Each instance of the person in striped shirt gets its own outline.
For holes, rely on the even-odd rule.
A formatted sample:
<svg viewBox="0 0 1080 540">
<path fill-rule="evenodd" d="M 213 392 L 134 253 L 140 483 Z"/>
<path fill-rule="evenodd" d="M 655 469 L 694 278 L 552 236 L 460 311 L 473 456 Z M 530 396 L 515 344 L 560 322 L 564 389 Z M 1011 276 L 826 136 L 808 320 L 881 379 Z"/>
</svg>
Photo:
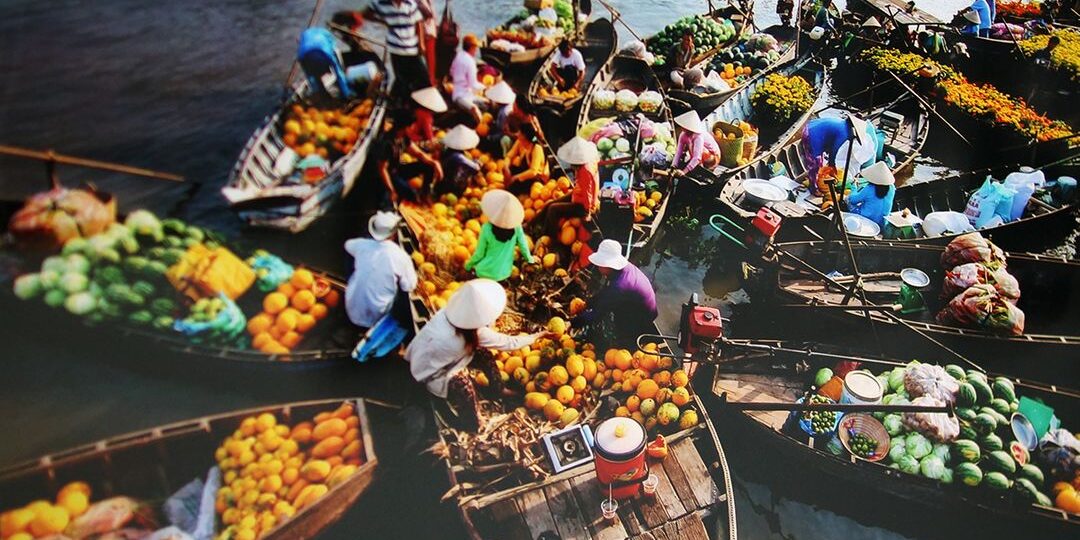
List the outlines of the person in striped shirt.
<svg viewBox="0 0 1080 540">
<path fill-rule="evenodd" d="M 424 33 L 423 26 L 423 17 L 415 0 L 374 0 L 364 13 L 365 18 L 384 24 L 387 28 L 387 49 L 390 54 L 395 80 L 392 94 L 403 100 L 407 100 L 409 95 L 413 91 L 430 85 L 430 77 L 423 58 L 425 43 L 421 38 Z"/>
</svg>

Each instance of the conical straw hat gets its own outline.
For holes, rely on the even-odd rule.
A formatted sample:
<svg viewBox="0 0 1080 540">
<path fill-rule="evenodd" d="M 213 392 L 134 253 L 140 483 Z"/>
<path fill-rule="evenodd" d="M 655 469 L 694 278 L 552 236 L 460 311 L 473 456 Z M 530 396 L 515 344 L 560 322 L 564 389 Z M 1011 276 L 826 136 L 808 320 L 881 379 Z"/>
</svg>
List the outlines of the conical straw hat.
<svg viewBox="0 0 1080 540">
<path fill-rule="evenodd" d="M 512 229 L 521 225 L 524 218 L 524 210 L 519 200 L 508 191 L 495 189 L 485 193 L 481 201 L 481 209 L 492 225 L 506 229 Z"/>
<path fill-rule="evenodd" d="M 447 318 L 452 325 L 461 329 L 478 329 L 493 324 L 504 311 L 507 300 L 505 291 L 499 283 L 488 279 L 474 279 L 462 285 L 450 298 L 445 308 Z"/>
</svg>

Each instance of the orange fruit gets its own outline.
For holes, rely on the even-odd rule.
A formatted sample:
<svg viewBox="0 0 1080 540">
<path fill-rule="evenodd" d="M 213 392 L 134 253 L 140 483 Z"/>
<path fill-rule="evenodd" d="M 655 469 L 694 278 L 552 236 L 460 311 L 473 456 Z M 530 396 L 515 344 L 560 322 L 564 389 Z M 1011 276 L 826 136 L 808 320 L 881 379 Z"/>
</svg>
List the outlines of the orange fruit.
<svg viewBox="0 0 1080 540">
<path fill-rule="evenodd" d="M 617 353 L 615 360 L 615 367 L 624 371 L 629 370 L 632 366 L 632 356 L 630 352 L 624 349 L 619 349 Z"/>
<path fill-rule="evenodd" d="M 280 284 L 277 289 L 277 292 L 280 292 L 286 296 L 291 298 L 295 294 L 296 290 L 290 283 L 286 281 Z"/>
<path fill-rule="evenodd" d="M 272 315 L 280 312 L 288 306 L 288 297 L 282 293 L 278 292 L 268 294 L 264 299 L 263 306 L 265 312 Z"/>
<path fill-rule="evenodd" d="M 340 299 L 340 295 L 337 290 L 331 289 L 327 293 L 323 299 L 323 302 L 329 307 L 334 307 L 338 304 Z"/>
<path fill-rule="evenodd" d="M 657 382 L 651 379 L 643 379 L 637 386 L 636 392 L 638 397 L 642 399 L 646 399 L 655 397 L 660 388 Z"/>
<path fill-rule="evenodd" d="M 564 385 L 560 386 L 556 392 L 556 399 L 564 405 L 569 404 L 573 399 L 575 394 L 574 389 L 568 385 Z"/>
<path fill-rule="evenodd" d="M 271 334 L 267 331 L 263 331 L 255 335 L 252 340 L 252 347 L 257 350 L 261 348 L 265 343 L 274 339 Z"/>
<path fill-rule="evenodd" d="M 274 318 L 265 313 L 261 313 L 249 319 L 247 326 L 247 330 L 250 335 L 254 336 L 268 331 L 274 322 Z"/>
<path fill-rule="evenodd" d="M 282 334 L 282 340 L 285 334 L 292 331 L 296 328 L 298 321 L 298 316 L 291 312 L 285 311 L 280 314 L 275 322 L 275 329 L 279 330 Z"/>
<path fill-rule="evenodd" d="M 301 334 L 294 331 L 290 331 L 283 335 L 280 341 L 282 345 L 290 349 L 294 349 L 300 342 L 302 338 Z"/>
<path fill-rule="evenodd" d="M 301 268 L 296 270 L 295 270 L 290 280 L 291 285 L 299 290 L 302 289 L 310 289 L 314 282 L 314 276 L 311 271 Z"/>
<path fill-rule="evenodd" d="M 308 331 L 315 325 L 316 321 L 315 317 L 308 313 L 304 313 L 299 316 L 296 329 L 299 332 L 303 333 Z"/>
<path fill-rule="evenodd" d="M 632 395 L 627 398 L 625 405 L 630 412 L 638 412 L 641 401 L 641 399 L 636 395 Z"/>
<path fill-rule="evenodd" d="M 299 311 L 304 312 L 308 311 L 316 302 L 315 294 L 310 290 L 304 289 L 298 291 L 291 299 L 291 305 Z"/>
<path fill-rule="evenodd" d="M 688 383 L 688 377 L 684 370 L 679 369 L 674 372 L 671 377 L 671 383 L 676 387 L 685 387 Z"/>
<path fill-rule="evenodd" d="M 327 316 L 328 312 L 326 305 L 319 303 L 315 303 L 309 312 L 316 320 L 321 320 Z"/>
</svg>

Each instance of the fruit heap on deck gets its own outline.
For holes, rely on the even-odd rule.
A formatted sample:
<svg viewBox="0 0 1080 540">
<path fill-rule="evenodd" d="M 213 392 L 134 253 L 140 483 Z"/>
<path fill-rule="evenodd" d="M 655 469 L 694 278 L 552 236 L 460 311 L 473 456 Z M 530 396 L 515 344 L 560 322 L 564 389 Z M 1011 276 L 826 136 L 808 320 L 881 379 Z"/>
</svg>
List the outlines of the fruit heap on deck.
<svg viewBox="0 0 1080 540">
<path fill-rule="evenodd" d="M 519 52 L 554 45 L 562 36 L 572 34 L 574 27 L 574 15 L 573 8 L 569 0 L 541 0 L 541 7 L 554 9 L 554 19 L 549 12 L 526 9 L 508 23 L 487 31 L 488 46 L 494 49 L 509 52 Z"/>
<path fill-rule="evenodd" d="M 692 15 L 683 18 L 668 26 L 646 41 L 649 52 L 655 55 L 655 65 L 664 65 L 667 60 L 666 56 L 674 45 L 679 43 L 686 31 L 692 31 L 696 57 L 719 46 L 734 38 L 737 31 L 731 20 L 726 18 L 718 20 L 713 18 L 701 15 Z"/>
<path fill-rule="evenodd" d="M 283 142 L 297 153 L 300 158 L 316 155 L 331 161 L 349 153 L 358 140 L 359 135 L 367 129 L 374 106 L 374 100 L 368 98 L 353 106 L 344 110 L 321 109 L 311 106 L 294 105 L 289 109 L 283 124 Z"/>
</svg>

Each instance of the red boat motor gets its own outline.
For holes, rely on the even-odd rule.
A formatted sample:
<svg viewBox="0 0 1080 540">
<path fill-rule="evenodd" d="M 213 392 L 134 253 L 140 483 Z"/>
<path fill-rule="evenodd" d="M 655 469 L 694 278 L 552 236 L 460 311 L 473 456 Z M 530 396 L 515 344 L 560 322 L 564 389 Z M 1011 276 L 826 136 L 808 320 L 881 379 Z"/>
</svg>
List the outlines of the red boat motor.
<svg viewBox="0 0 1080 540">
<path fill-rule="evenodd" d="M 782 223 L 782 217 L 769 208 L 761 207 L 750 223 L 753 226 L 748 229 L 735 223 L 723 215 L 715 214 L 710 217 L 709 222 L 712 228 L 737 245 L 759 256 L 767 251 Z M 732 228 L 733 232 L 728 232 L 727 228 Z M 724 223 L 716 223 L 721 219 Z"/>
<path fill-rule="evenodd" d="M 698 305 L 698 297 L 695 292 L 687 302 L 683 304 L 680 322 L 679 346 L 687 354 L 693 357 L 699 352 L 710 354 L 714 351 L 716 341 L 722 337 L 723 331 L 723 324 L 719 309 Z"/>
</svg>

